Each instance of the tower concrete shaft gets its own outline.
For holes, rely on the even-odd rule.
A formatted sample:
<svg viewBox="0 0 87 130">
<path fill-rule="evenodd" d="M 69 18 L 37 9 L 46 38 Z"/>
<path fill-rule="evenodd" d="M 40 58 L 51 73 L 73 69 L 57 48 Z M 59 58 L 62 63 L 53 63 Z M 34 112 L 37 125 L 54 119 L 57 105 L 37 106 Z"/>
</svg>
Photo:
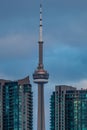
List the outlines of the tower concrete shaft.
<svg viewBox="0 0 87 130">
<path fill-rule="evenodd" d="M 40 20 L 39 35 L 39 43 L 38 41 L 39 47 L 39 61 L 38 66 L 33 75 L 34 83 L 37 83 L 38 85 L 38 111 L 37 126 L 37 130 L 45 130 L 45 117 L 44 102 L 44 84 L 47 83 L 48 83 L 49 74 L 48 74 L 46 70 L 44 70 L 43 61 L 43 46 L 42 31 L 42 4 L 40 4 Z"/>
<path fill-rule="evenodd" d="M 42 84 L 38 84 L 38 120 L 37 125 L 38 123 L 37 130 L 45 130 L 45 119 L 44 106 L 44 85 Z"/>
</svg>

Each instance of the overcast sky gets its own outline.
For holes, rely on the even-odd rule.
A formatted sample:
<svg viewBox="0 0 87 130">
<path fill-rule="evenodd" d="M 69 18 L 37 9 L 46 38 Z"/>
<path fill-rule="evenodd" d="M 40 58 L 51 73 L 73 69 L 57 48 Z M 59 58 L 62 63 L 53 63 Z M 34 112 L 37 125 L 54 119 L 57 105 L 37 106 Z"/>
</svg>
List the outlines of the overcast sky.
<svg viewBox="0 0 87 130">
<path fill-rule="evenodd" d="M 68 84 L 76 86 L 79 88 L 84 87 L 86 87 L 87 83 L 87 0 L 43 0 L 43 28 L 44 50 L 44 61 L 45 67 L 48 71 L 50 75 L 49 83 L 47 84 L 45 88 L 46 93 L 45 91 L 46 99 L 48 96 L 48 101 L 45 101 L 46 113 L 46 126 L 47 130 L 49 129 L 49 96 L 54 88 L 56 84 Z M 13 80 L 22 78 L 28 75 L 30 76 L 31 83 L 33 87 L 34 93 L 34 101 L 37 97 L 37 88 L 35 84 L 33 84 L 32 75 L 32 74 L 36 68 L 38 63 L 38 49 L 39 27 L 39 10 L 40 0 L 14 0 L 0 0 L 0 78 L 8 79 L 12 79 Z M 37 109 L 36 108 L 36 103 L 34 106 L 34 115 L 35 113 L 34 120 L 34 130 L 36 130 L 36 113 Z"/>
</svg>

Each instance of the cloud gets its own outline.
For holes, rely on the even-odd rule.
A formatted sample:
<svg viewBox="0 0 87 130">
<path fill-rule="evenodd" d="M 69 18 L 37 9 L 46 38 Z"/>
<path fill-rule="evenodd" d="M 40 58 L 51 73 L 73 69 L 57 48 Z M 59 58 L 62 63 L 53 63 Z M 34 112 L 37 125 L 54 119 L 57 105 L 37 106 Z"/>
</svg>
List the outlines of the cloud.
<svg viewBox="0 0 87 130">
<path fill-rule="evenodd" d="M 0 38 L 0 59 L 9 59 L 13 58 L 11 59 L 15 58 L 17 59 L 22 58 L 22 59 L 24 58 L 31 57 L 33 53 L 33 51 L 34 53 L 36 49 L 33 47 L 35 43 L 34 36 L 30 36 L 30 33 L 29 35 L 27 34 L 28 35 L 22 34 L 15 34 L 17 35 L 12 35 Z"/>
<path fill-rule="evenodd" d="M 74 13 L 67 12 L 69 13 L 64 13 L 64 15 L 59 15 L 58 17 L 58 15 L 50 21 L 49 20 L 49 24 L 47 24 L 47 26 L 48 28 L 45 28 L 45 42 L 46 40 L 48 45 L 49 43 L 49 46 L 57 46 L 63 44 L 67 45 L 71 47 L 80 47 L 78 48 L 82 47 L 80 48 L 85 47 L 87 47 L 87 26 L 86 22 L 87 24 L 87 19 L 86 14 L 87 16 L 87 11 L 82 11 Z M 52 28 L 49 28 L 50 26 Z M 49 32 L 48 30 L 49 29 Z"/>
<path fill-rule="evenodd" d="M 86 70 L 87 62 L 86 58 L 87 56 L 87 51 L 86 49 L 82 49 L 82 51 L 80 47 L 80 49 L 76 48 L 72 48 L 67 46 L 60 46 L 60 47 L 55 49 L 54 51 L 54 49 L 50 51 L 48 51 L 48 52 L 47 56 L 48 55 L 45 59 L 45 64 L 47 68 L 47 69 L 49 72 L 51 77 L 53 77 L 53 80 L 58 82 L 63 81 L 77 81 L 83 79 L 87 77 L 87 68 Z"/>
<path fill-rule="evenodd" d="M 22 0 L 17 0 L 19 1 L 15 0 L 16 1 L 12 0 L 7 0 L 9 1 L 5 0 L 4 1 L 0 1 L 0 15 L 2 19 L 7 19 L 13 17 L 20 16 L 18 17 L 26 15 L 25 16 L 29 15 L 27 14 L 32 14 L 29 12 L 32 12 L 33 8 L 32 7 L 36 8 L 35 7 L 36 2 L 35 1 L 31 1 L 25 0 L 26 1 Z"/>
<path fill-rule="evenodd" d="M 83 79 L 83 80 L 78 81 L 80 82 L 74 83 L 77 88 L 79 89 L 84 88 L 82 89 L 87 89 L 87 79 Z"/>
<path fill-rule="evenodd" d="M 29 75 L 31 76 L 33 72 L 36 67 L 35 64 L 37 65 L 37 60 L 34 59 L 37 59 L 37 48 L 38 42 L 37 44 L 34 36 L 35 35 L 30 36 L 30 34 L 15 34 L 13 35 L 8 35 L 4 37 L 0 38 L 0 62 L 1 60 L 0 65 L 0 72 L 4 75 L 1 75 L 1 77 L 6 79 L 7 77 L 9 80 L 10 76 L 12 80 L 22 77 L 26 77 L 24 76 Z"/>
</svg>

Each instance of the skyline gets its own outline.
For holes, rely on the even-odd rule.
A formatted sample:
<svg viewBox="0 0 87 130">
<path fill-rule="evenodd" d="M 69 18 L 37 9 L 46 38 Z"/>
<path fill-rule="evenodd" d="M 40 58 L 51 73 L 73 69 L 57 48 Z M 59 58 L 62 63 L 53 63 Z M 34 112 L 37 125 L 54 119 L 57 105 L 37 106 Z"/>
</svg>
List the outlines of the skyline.
<svg viewBox="0 0 87 130">
<path fill-rule="evenodd" d="M 60 84 L 68 84 L 82 87 L 86 87 L 87 85 L 87 59 L 86 61 L 87 53 L 87 7 L 86 9 L 87 1 L 85 0 L 74 0 L 72 1 L 66 0 L 66 3 L 64 0 L 60 1 L 54 0 L 55 1 L 51 1 L 47 0 L 49 1 L 43 1 L 43 29 L 44 51 L 44 61 L 45 67 L 48 71 L 50 75 L 49 83 L 48 84 L 45 88 L 45 90 L 50 90 L 46 94 L 50 95 L 50 91 L 51 91 L 53 90 L 55 85 Z M 40 1 L 27 1 L 29 0 L 21 1 L 16 1 L 18 0 L 13 1 L 7 0 L 9 1 L 0 1 L 0 19 L 1 17 L 0 26 L 0 62 L 0 78 L 16 80 L 17 79 L 21 79 L 22 77 L 26 77 L 26 75 L 30 75 L 30 80 L 34 90 L 35 90 L 35 98 L 36 96 L 36 92 L 37 88 L 33 83 L 32 78 L 32 74 L 35 69 L 38 62 L 38 44 L 39 34 L 38 36 L 39 28 L 39 9 Z M 46 105 L 48 102 L 47 100 Z M 46 127 L 48 128 L 47 124 Z"/>
</svg>

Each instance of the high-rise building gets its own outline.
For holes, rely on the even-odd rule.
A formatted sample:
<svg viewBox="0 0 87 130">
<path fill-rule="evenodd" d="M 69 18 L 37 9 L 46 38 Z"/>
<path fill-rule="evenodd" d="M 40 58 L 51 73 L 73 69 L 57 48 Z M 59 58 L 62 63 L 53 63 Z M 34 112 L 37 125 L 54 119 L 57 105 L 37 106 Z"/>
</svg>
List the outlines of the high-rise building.
<svg viewBox="0 0 87 130">
<path fill-rule="evenodd" d="M 0 130 L 32 130 L 33 128 L 33 98 L 32 89 L 29 79 L 29 77 L 27 77 L 24 79 L 16 81 L 12 81 L 0 80 Z"/>
<path fill-rule="evenodd" d="M 66 102 L 65 107 L 66 108 L 65 111 L 66 115 L 65 116 L 65 125 L 66 123 L 65 127 L 65 130 L 87 130 L 87 90 L 76 90 L 72 91 L 72 89 L 70 92 L 70 90 L 66 92 L 65 99 Z"/>
<path fill-rule="evenodd" d="M 52 96 L 51 94 L 50 105 L 50 130 L 66 130 L 65 127 L 65 113 L 66 115 L 65 110 L 65 103 L 66 103 L 65 99 L 66 91 L 71 90 L 75 90 L 76 88 L 70 86 L 60 85 L 55 87 L 55 92 L 53 92 Z"/>
<path fill-rule="evenodd" d="M 40 28 L 39 37 L 39 43 L 38 41 L 39 47 L 39 61 L 38 66 L 33 75 L 34 83 L 37 83 L 38 85 L 38 120 L 37 118 L 38 121 L 37 130 L 45 130 L 45 117 L 44 102 L 44 84 L 48 82 L 49 75 L 45 69 L 44 70 L 43 59 L 43 46 L 42 31 L 42 4 L 40 4 L 40 25 L 39 30 Z"/>
<path fill-rule="evenodd" d="M 75 88 L 70 86 L 66 86 L 62 85 L 64 86 L 56 86 L 55 88 L 55 92 L 52 93 L 50 100 L 50 130 L 87 130 L 87 89 L 84 89 L 78 90 Z"/>
<path fill-rule="evenodd" d="M 55 92 L 53 92 L 50 99 L 50 130 L 55 130 Z"/>
</svg>

